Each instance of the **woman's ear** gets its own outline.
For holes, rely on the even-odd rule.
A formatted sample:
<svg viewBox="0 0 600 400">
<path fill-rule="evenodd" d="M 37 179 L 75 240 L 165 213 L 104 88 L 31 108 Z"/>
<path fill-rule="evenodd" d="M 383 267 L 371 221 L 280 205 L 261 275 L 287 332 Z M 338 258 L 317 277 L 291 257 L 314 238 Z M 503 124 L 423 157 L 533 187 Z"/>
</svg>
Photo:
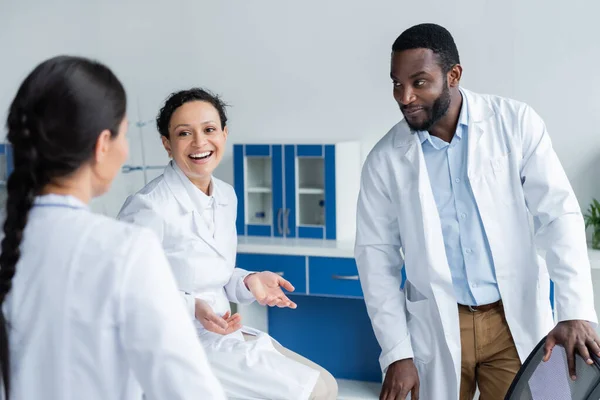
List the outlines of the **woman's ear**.
<svg viewBox="0 0 600 400">
<path fill-rule="evenodd" d="M 111 142 L 112 136 L 110 130 L 106 129 L 106 130 L 102 131 L 98 137 L 96 144 L 94 154 L 96 163 L 102 163 L 106 158 L 109 153 Z"/>
<path fill-rule="evenodd" d="M 163 146 L 167 152 L 169 157 L 172 158 L 172 153 L 170 141 L 167 137 L 163 136 L 161 136 Z"/>
</svg>

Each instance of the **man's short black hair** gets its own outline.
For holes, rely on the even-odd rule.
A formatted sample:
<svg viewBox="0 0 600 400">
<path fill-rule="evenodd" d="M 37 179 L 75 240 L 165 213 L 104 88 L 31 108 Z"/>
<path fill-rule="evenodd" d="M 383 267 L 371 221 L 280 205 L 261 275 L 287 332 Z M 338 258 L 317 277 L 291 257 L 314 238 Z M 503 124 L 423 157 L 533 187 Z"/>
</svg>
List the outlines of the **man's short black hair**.
<svg viewBox="0 0 600 400">
<path fill-rule="evenodd" d="M 448 72 L 455 65 L 460 63 L 459 54 L 453 38 L 449 31 L 443 27 L 432 23 L 423 23 L 407 29 L 397 38 L 392 47 L 393 52 L 400 52 L 405 50 L 421 48 L 429 49 L 439 57 L 440 65 L 444 73 Z"/>
</svg>

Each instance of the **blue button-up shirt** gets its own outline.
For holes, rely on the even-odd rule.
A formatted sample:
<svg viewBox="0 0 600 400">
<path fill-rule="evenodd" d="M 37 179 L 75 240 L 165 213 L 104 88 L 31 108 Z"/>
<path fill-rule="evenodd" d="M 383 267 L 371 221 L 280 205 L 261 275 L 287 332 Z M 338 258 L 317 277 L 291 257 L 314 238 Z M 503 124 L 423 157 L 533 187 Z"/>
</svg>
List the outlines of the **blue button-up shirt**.
<svg viewBox="0 0 600 400">
<path fill-rule="evenodd" d="M 480 305 L 492 303 L 500 299 L 491 251 L 475 199 L 467 175 L 468 141 L 468 107 L 465 95 L 461 92 L 463 101 L 456 132 L 450 143 L 423 131 L 417 133 L 421 141 L 425 160 L 437 208 L 440 216 L 446 254 L 452 276 L 455 293 L 458 303 L 466 305 Z"/>
</svg>

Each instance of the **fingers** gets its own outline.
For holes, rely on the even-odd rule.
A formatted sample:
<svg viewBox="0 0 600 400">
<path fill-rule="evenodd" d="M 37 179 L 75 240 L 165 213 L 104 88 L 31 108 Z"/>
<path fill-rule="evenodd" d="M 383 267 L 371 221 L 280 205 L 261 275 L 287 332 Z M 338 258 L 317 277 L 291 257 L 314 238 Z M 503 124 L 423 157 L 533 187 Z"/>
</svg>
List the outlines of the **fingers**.
<svg viewBox="0 0 600 400">
<path fill-rule="evenodd" d="M 287 307 L 292 308 L 290 309 L 295 309 L 297 308 L 297 304 L 294 302 L 288 299 L 289 301 L 289 303 Z"/>
<path fill-rule="evenodd" d="M 236 331 L 242 328 L 241 319 L 241 315 L 237 313 L 229 317 L 230 312 L 226 312 L 222 318 L 216 315 L 212 315 L 205 317 L 204 321 L 202 321 L 202 325 L 210 332 L 217 333 L 222 335 L 226 335 Z"/>
<path fill-rule="evenodd" d="M 411 400 L 419 400 L 419 393 L 420 385 L 418 381 L 413 387 L 411 391 Z"/>
<path fill-rule="evenodd" d="M 600 348 L 599 343 L 600 345 L 600 338 L 596 332 L 595 329 L 591 328 L 591 334 L 592 338 L 588 339 L 588 347 L 593 353 L 599 357 L 600 357 Z"/>
<path fill-rule="evenodd" d="M 279 286 L 283 287 L 285 289 L 290 292 L 293 292 L 295 289 L 293 285 L 288 281 L 284 279 L 281 277 L 279 277 Z"/>
<path fill-rule="evenodd" d="M 228 325 L 227 321 L 223 318 L 214 313 L 210 313 L 205 316 L 205 319 L 209 322 L 210 322 L 223 329 L 227 329 Z"/>
<path fill-rule="evenodd" d="M 600 346 L 597 344 L 600 343 L 600 339 L 596 339 L 592 338 L 593 339 L 588 339 L 586 342 L 586 344 L 590 352 L 598 356 L 600 356 Z"/>
<path fill-rule="evenodd" d="M 205 329 L 211 332 L 223 335 L 227 334 L 227 328 L 223 328 L 220 326 L 211 321 L 203 321 L 202 325 L 203 325 Z"/>
<path fill-rule="evenodd" d="M 277 305 L 281 308 L 286 307 L 294 309 L 297 307 L 296 303 L 295 303 L 288 298 L 287 296 L 283 295 L 281 299 L 281 303 Z"/>
<path fill-rule="evenodd" d="M 234 332 L 242 328 L 242 326 L 240 322 L 238 321 L 239 322 L 234 322 L 229 324 L 229 326 L 226 331 L 226 334 L 229 334 Z"/>
<path fill-rule="evenodd" d="M 286 307 L 294 309 L 297 308 L 297 304 L 292 301 L 286 296 L 282 294 L 278 295 L 276 295 L 270 296 L 265 299 L 265 304 L 272 307 L 286 308 Z"/>
<path fill-rule="evenodd" d="M 581 344 L 577 344 L 576 348 L 578 352 L 588 365 L 589 365 L 593 364 L 593 360 L 592 360 L 587 347 L 584 343 L 579 343 Z"/>
<path fill-rule="evenodd" d="M 543 361 L 546 362 L 550 359 L 551 355 L 553 349 L 556 344 L 556 340 L 555 340 L 554 336 L 549 335 L 546 339 L 546 341 L 544 347 L 544 354 Z"/>
<path fill-rule="evenodd" d="M 226 319 L 227 323 L 231 325 L 232 324 L 237 324 L 241 323 L 242 318 L 240 314 L 237 313 Z"/>
<path fill-rule="evenodd" d="M 409 385 L 403 385 L 402 389 L 399 391 L 398 398 L 402 400 L 405 400 L 410 390 L 411 389 L 407 386 Z"/>
<path fill-rule="evenodd" d="M 396 400 L 395 391 L 391 390 L 390 386 L 384 384 L 381 391 L 379 399 L 382 400 Z"/>
<path fill-rule="evenodd" d="M 568 370 L 572 380 L 576 380 L 576 369 L 575 350 L 575 346 L 572 344 L 565 344 L 565 349 L 567 357 Z"/>
<path fill-rule="evenodd" d="M 399 382 L 394 383 L 391 379 L 384 382 L 380 395 L 379 400 L 391 400 L 404 399 L 408 393 L 407 389 L 403 397 L 401 397 L 403 386 L 407 386 Z"/>
</svg>

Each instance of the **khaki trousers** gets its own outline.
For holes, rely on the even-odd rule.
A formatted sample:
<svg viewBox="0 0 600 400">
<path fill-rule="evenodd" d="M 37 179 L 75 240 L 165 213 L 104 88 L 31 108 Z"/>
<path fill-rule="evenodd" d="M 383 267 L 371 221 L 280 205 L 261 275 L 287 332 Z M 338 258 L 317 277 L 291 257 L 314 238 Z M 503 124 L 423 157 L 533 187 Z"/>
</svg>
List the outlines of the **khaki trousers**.
<svg viewBox="0 0 600 400">
<path fill-rule="evenodd" d="M 505 318 L 502 302 L 489 309 L 481 311 L 472 311 L 466 306 L 459 305 L 459 314 L 461 337 L 461 353 L 462 357 L 461 368 L 460 400 L 472 400 L 477 386 L 480 392 L 480 400 L 503 400 L 521 364 L 512 336 Z"/>
</svg>

